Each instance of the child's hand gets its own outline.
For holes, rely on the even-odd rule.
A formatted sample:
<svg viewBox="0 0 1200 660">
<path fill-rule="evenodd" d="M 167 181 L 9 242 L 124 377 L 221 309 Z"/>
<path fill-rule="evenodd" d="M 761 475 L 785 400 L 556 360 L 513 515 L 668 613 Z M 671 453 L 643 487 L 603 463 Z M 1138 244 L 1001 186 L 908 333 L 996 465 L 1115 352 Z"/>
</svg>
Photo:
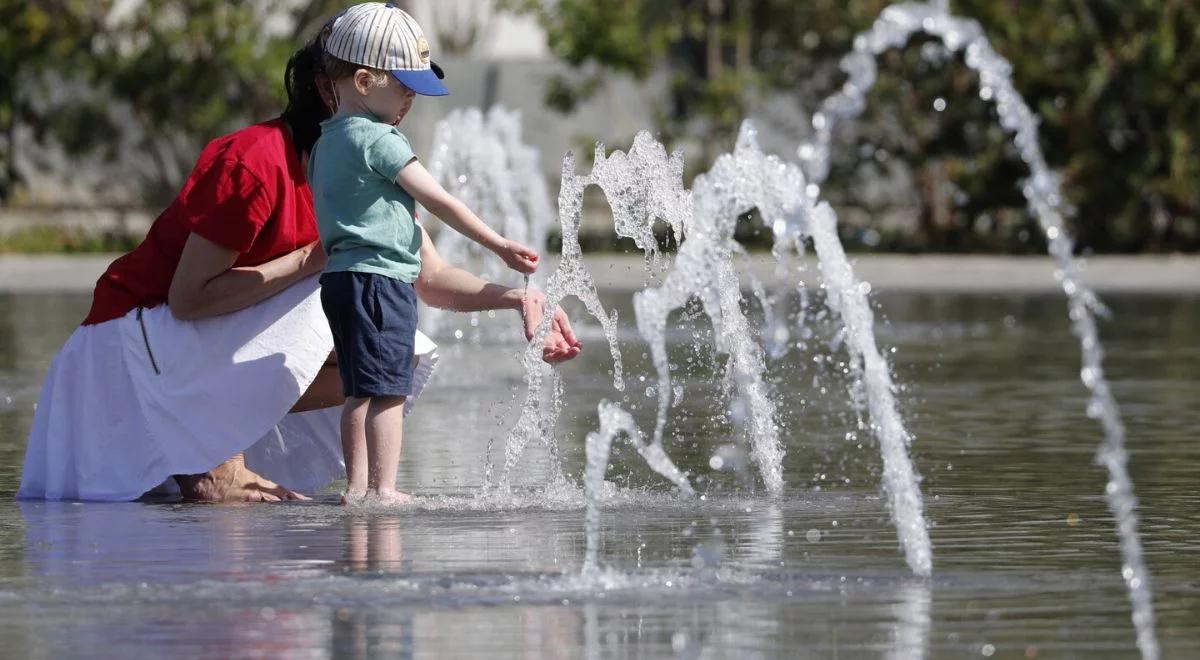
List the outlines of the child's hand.
<svg viewBox="0 0 1200 660">
<path fill-rule="evenodd" d="M 536 251 L 529 247 L 506 238 L 494 252 L 512 269 L 525 274 L 534 273 L 541 259 Z"/>
</svg>

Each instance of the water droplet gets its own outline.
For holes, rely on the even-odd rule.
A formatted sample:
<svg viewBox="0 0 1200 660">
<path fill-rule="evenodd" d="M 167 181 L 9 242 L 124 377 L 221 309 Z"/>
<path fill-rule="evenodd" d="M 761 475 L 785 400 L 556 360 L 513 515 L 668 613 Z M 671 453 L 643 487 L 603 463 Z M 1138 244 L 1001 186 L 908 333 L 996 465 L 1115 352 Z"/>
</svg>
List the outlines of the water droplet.
<svg viewBox="0 0 1200 660">
<path fill-rule="evenodd" d="M 934 110 L 938 112 L 943 112 L 947 106 L 947 101 L 943 98 L 939 97 L 934 100 L 933 105 Z"/>
<path fill-rule="evenodd" d="M 990 644 L 984 644 L 981 649 L 981 654 L 986 657 L 991 657 L 995 653 L 995 649 L 994 645 Z"/>
<path fill-rule="evenodd" d="M 1094 367 L 1084 367 L 1081 371 L 1080 376 L 1081 380 L 1085 386 L 1090 388 L 1094 386 L 1100 376 L 1098 369 Z"/>
<path fill-rule="evenodd" d="M 821 532 L 816 529 L 809 529 L 805 534 L 806 540 L 812 543 L 818 542 L 821 538 Z"/>
</svg>

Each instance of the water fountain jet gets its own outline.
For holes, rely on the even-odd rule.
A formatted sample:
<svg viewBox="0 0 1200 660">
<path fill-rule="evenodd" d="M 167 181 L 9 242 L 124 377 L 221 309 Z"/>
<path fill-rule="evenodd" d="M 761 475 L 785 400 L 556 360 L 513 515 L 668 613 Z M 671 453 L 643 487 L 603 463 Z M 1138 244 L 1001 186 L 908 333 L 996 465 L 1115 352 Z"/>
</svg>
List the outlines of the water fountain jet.
<svg viewBox="0 0 1200 660">
<path fill-rule="evenodd" d="M 931 547 L 922 510 L 918 479 L 906 452 L 910 438 L 896 411 L 888 365 L 874 344 L 873 322 L 863 286 L 855 280 L 833 228 L 836 218 L 828 204 L 818 203 L 816 187 L 807 185 L 802 170 L 758 149 L 754 128 L 747 122 L 742 126 L 734 152 L 718 157 L 710 171 L 698 177 L 690 193 L 682 187 L 682 157 L 676 153 L 668 159 L 664 148 L 643 131 L 627 154 L 616 152 L 606 157 L 600 145 L 591 176 L 575 176 L 573 156 L 566 157 L 560 202 L 564 241 L 562 259 L 547 283 L 548 304 L 556 304 L 569 292 L 578 296 L 604 328 L 614 360 L 614 385 L 621 390 L 621 364 L 616 342 L 615 321 L 598 302 L 594 281 L 583 262 L 578 236 L 584 186 L 598 184 L 612 203 L 616 234 L 634 239 L 652 265 L 659 259 L 652 225 L 666 219 L 680 247 L 658 286 L 649 286 L 633 296 L 638 330 L 650 348 L 658 378 L 656 428 L 647 446 L 664 459 L 663 433 L 673 391 L 666 349 L 666 331 L 668 315 L 696 298 L 712 323 L 715 352 L 729 357 L 724 367 L 735 398 L 744 408 L 751 453 L 768 493 L 779 496 L 783 492 L 782 448 L 775 406 L 764 378 L 766 367 L 762 349 L 742 308 L 742 284 L 733 258 L 742 251 L 733 236 L 736 223 L 748 212 L 756 208 L 775 234 L 777 255 L 798 244 L 813 231 L 825 231 L 814 235 L 831 308 L 844 320 L 853 359 L 865 365 L 863 382 L 884 464 L 884 485 L 906 560 L 915 574 L 927 577 L 932 571 Z M 545 319 L 524 355 L 529 390 L 521 416 L 508 439 L 502 485 L 530 439 L 552 437 L 562 399 L 543 402 L 538 348 L 550 325 Z M 674 481 L 671 471 L 654 468 Z"/>
<path fill-rule="evenodd" d="M 1105 436 L 1096 458 L 1110 474 L 1104 496 L 1116 520 L 1123 565 L 1121 574 L 1127 586 L 1139 651 L 1145 660 L 1159 658 L 1149 577 L 1138 532 L 1137 505 L 1127 467 L 1128 455 L 1125 446 L 1125 427 L 1102 367 L 1103 353 L 1096 325 L 1096 316 L 1108 317 L 1108 311 L 1081 278 L 1078 264 L 1073 257 L 1073 243 L 1063 224 L 1069 212 L 1060 188 L 1060 177 L 1049 169 L 1038 141 L 1037 119 L 1013 84 L 1011 65 L 992 48 L 978 22 L 950 15 L 947 0 L 900 3 L 885 8 L 873 26 L 855 38 L 852 52 L 843 58 L 840 66 L 849 78 L 840 90 L 823 101 L 812 120 L 815 135 L 797 149 L 808 179 L 819 185 L 828 177 L 833 132 L 840 123 L 858 117 L 865 108 L 867 92 L 874 86 L 877 74 L 876 58 L 886 51 L 904 47 L 913 35 L 921 32 L 939 39 L 950 52 L 964 52 L 966 65 L 979 74 L 981 99 L 993 101 L 1003 129 L 1012 135 L 1020 157 L 1030 167 L 1030 176 L 1021 189 L 1048 242 L 1048 251 L 1057 264 L 1056 276 L 1067 298 L 1072 331 L 1080 340 L 1082 358 L 1081 381 L 1090 394 L 1087 415 L 1100 421 Z"/>
</svg>

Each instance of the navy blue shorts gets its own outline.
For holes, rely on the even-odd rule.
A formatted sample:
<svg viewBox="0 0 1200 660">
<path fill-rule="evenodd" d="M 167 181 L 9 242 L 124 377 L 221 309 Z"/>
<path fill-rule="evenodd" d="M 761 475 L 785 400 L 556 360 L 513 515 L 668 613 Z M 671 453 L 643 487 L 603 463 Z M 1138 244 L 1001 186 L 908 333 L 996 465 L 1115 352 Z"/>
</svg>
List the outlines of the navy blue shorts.
<svg viewBox="0 0 1200 660">
<path fill-rule="evenodd" d="M 332 272 L 321 275 L 321 302 L 332 331 L 344 396 L 359 398 L 383 396 L 408 396 L 412 394 L 415 362 L 414 346 L 417 323 L 416 295 L 412 284 L 381 275 L 355 272 Z"/>
</svg>

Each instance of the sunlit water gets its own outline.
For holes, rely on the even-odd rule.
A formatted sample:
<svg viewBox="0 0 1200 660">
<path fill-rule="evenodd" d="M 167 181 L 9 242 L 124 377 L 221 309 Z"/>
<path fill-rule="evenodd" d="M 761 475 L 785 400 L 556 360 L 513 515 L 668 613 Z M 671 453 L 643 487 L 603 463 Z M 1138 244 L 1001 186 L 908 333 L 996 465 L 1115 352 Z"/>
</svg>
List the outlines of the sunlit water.
<svg viewBox="0 0 1200 660">
<path fill-rule="evenodd" d="M 657 403 L 635 386 L 613 391 L 608 351 L 597 326 L 582 328 L 588 351 L 560 369 L 568 394 L 558 427 L 566 484 L 531 492 L 553 469 L 533 445 L 514 480 L 515 495 L 478 499 L 487 444 L 508 432 L 524 385 L 516 344 L 457 345 L 443 341 L 445 362 L 408 423 L 401 482 L 420 497 L 410 511 L 347 511 L 325 493 L 314 504 L 232 507 L 167 504 L 15 504 L 12 498 L 41 373 L 87 307 L 86 297 L 0 296 L 0 647 L 6 657 L 197 656 L 629 657 L 1129 657 L 1137 653 L 1112 519 L 1103 499 L 1104 470 L 1093 466 L 1094 434 L 1078 383 L 1078 351 L 1057 297 L 877 293 L 878 340 L 894 364 L 907 423 L 920 441 L 913 447 L 939 567 L 930 580 L 914 579 L 900 554 L 879 484 L 880 460 L 868 437 L 846 437 L 856 426 L 836 364 L 813 363 L 830 355 L 818 320 L 807 346 L 768 366 L 771 385 L 780 393 L 786 491 L 776 500 L 750 489 L 754 481 L 711 470 L 709 460 L 732 426 L 712 404 L 720 380 L 692 371 L 675 375 L 682 392 L 665 432 L 666 447 L 705 499 L 677 499 L 626 443 L 614 444 L 595 576 L 580 576 L 584 560 L 583 438 L 598 427 L 595 402 L 606 397 L 630 410 L 643 428 L 653 428 Z M 1194 436 L 1200 425 L 1200 307 L 1196 296 L 1105 296 L 1117 319 L 1104 328 L 1110 376 L 1126 417 L 1164 658 L 1200 656 L 1200 448 Z M 630 328 L 621 346 L 631 374 L 650 371 L 649 358 Z M 632 319 L 627 297 L 601 293 L 606 306 Z M 692 343 L 670 336 L 672 360 L 685 363 Z"/>
</svg>

